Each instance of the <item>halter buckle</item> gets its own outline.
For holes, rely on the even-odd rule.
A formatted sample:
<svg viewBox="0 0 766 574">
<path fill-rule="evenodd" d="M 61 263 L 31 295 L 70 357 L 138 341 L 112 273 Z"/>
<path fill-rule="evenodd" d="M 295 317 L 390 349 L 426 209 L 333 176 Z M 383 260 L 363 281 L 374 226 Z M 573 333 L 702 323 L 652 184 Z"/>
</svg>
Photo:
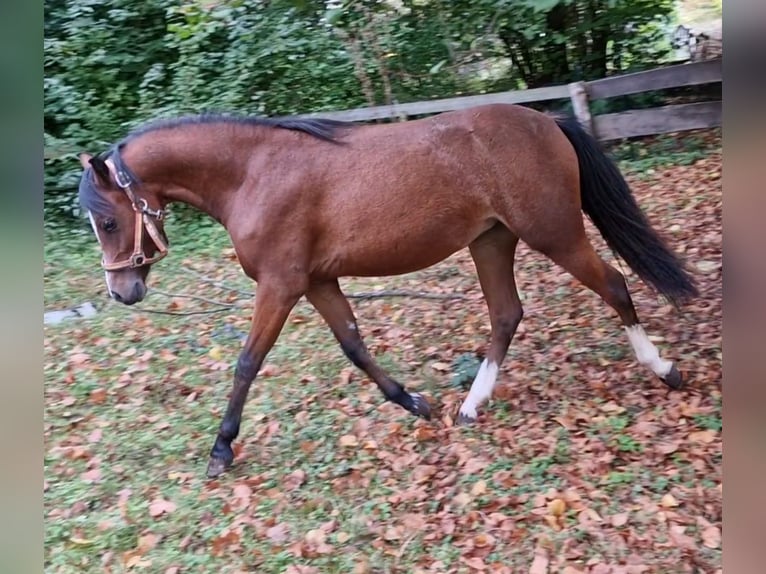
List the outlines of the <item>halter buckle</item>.
<svg viewBox="0 0 766 574">
<path fill-rule="evenodd" d="M 127 190 L 130 186 L 130 178 L 126 173 L 121 170 L 115 170 L 114 176 L 117 184 L 121 189 Z"/>
<path fill-rule="evenodd" d="M 140 212 L 149 215 L 153 217 L 159 221 L 163 220 L 165 216 L 165 211 L 161 209 L 156 210 L 149 208 L 147 201 L 143 198 L 139 198 L 136 206 Z"/>
</svg>

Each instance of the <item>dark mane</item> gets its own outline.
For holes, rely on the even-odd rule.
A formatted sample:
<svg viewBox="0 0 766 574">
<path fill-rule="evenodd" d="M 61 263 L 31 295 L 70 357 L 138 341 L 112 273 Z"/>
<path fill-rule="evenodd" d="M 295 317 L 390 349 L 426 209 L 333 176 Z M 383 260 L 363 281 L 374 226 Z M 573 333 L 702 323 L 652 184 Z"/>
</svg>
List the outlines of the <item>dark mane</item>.
<svg viewBox="0 0 766 574">
<path fill-rule="evenodd" d="M 319 139 L 334 143 L 340 143 L 337 138 L 339 129 L 351 127 L 355 124 L 330 119 L 289 117 L 277 118 L 269 118 L 208 113 L 204 114 L 157 120 L 142 125 L 134 129 L 124 138 L 101 155 L 101 159 L 111 158 L 118 170 L 126 171 L 133 181 L 139 182 L 136 177 L 122 161 L 119 150 L 134 138 L 155 131 L 191 125 L 222 123 L 272 127 L 302 132 Z M 81 178 L 78 194 L 81 207 L 85 210 L 101 215 L 109 215 L 111 211 L 110 203 L 95 188 L 95 177 L 92 168 L 87 168 Z"/>
<path fill-rule="evenodd" d="M 212 113 L 194 115 L 168 119 L 155 120 L 134 129 L 118 144 L 123 145 L 136 137 L 154 131 L 192 125 L 223 123 L 280 128 L 302 132 L 328 142 L 338 143 L 337 137 L 339 129 L 352 127 L 352 123 L 328 119 L 291 117 L 271 118 Z"/>
</svg>

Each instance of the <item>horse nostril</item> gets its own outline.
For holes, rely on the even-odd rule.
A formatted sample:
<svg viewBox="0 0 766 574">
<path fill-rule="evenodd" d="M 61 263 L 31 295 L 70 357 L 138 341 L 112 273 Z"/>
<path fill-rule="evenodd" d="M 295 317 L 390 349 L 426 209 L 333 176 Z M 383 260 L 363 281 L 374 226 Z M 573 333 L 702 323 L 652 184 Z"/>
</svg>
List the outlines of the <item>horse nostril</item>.
<svg viewBox="0 0 766 574">
<path fill-rule="evenodd" d="M 112 291 L 111 294 L 112 298 L 118 302 L 123 302 L 123 299 L 121 295 L 115 291 Z"/>
<path fill-rule="evenodd" d="M 137 282 L 134 286 L 132 296 L 133 301 L 141 301 L 145 294 L 143 283 Z"/>
</svg>

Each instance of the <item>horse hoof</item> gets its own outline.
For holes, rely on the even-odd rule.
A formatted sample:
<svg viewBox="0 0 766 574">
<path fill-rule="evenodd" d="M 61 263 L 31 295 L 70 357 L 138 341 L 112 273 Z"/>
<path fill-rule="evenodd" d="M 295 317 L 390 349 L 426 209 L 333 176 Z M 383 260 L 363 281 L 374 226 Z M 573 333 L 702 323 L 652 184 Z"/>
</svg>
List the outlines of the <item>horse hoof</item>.
<svg viewBox="0 0 766 574">
<path fill-rule="evenodd" d="M 683 386 L 684 382 L 681 374 L 678 370 L 674 364 L 669 372 L 665 377 L 661 377 L 661 380 L 670 388 L 675 390 L 679 389 Z"/>
<path fill-rule="evenodd" d="M 463 412 L 459 412 L 458 416 L 455 423 L 459 426 L 470 426 L 476 422 L 476 417 L 465 414 Z"/>
<path fill-rule="evenodd" d="M 231 462 L 228 462 L 221 458 L 211 456 L 208 463 L 207 470 L 206 474 L 208 478 L 215 478 L 219 476 L 227 470 L 231 466 Z"/>
<path fill-rule="evenodd" d="M 427 420 L 431 420 L 431 409 L 429 404 L 426 400 L 421 394 L 417 393 L 411 393 L 410 396 L 412 401 L 412 405 L 410 411 L 414 414 L 422 417 Z"/>
</svg>

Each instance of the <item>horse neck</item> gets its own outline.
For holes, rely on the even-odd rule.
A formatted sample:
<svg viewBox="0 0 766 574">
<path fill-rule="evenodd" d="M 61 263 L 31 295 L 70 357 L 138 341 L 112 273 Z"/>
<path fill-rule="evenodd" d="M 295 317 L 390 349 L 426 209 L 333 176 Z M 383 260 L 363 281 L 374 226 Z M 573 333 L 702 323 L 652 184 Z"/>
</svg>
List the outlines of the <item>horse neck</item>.
<svg viewBox="0 0 766 574">
<path fill-rule="evenodd" d="M 244 145 L 243 138 L 247 134 L 237 134 L 226 125 L 191 125 L 154 131 L 143 134 L 128 142 L 123 151 L 123 160 L 138 176 L 144 186 L 153 190 L 162 206 L 174 202 L 186 203 L 224 223 L 228 216 L 226 206 L 231 204 L 229 199 L 241 186 L 247 174 L 248 158 L 252 156 L 254 149 L 253 145 Z"/>
</svg>

